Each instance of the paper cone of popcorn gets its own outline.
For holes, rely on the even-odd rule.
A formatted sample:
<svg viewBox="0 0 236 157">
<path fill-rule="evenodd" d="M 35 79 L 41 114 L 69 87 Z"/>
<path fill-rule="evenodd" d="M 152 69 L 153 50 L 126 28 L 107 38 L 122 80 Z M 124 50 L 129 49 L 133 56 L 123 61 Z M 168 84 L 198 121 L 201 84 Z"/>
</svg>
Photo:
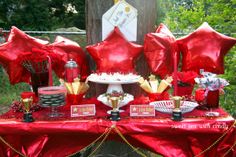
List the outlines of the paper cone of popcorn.
<svg viewBox="0 0 236 157">
<path fill-rule="evenodd" d="M 144 82 L 144 78 L 142 77 L 140 77 L 138 81 L 139 84 L 142 84 Z"/>
<path fill-rule="evenodd" d="M 140 84 L 140 87 L 146 91 L 146 92 L 151 93 L 152 93 L 152 87 L 151 89 L 150 85 L 147 80 L 144 80 L 142 84 Z"/>
<path fill-rule="evenodd" d="M 157 93 L 161 93 L 165 91 L 168 86 L 171 86 L 171 82 L 173 81 L 172 77 L 168 77 L 167 79 L 161 81 L 159 86 L 157 90 Z"/>
<path fill-rule="evenodd" d="M 72 82 L 64 82 L 64 86 L 66 87 L 68 95 L 69 94 L 75 94 L 73 95 L 84 94 L 89 88 L 89 87 L 88 83 L 82 82 L 81 83 L 79 79 L 75 79 L 74 82 L 70 83 Z"/>
<path fill-rule="evenodd" d="M 72 82 L 73 93 L 77 95 L 79 93 L 80 83 L 81 82 Z"/>
<path fill-rule="evenodd" d="M 79 89 L 79 93 L 81 93 L 81 94 L 86 92 L 89 88 L 89 85 L 87 83 L 81 82 L 81 85 Z"/>
<path fill-rule="evenodd" d="M 65 82 L 64 84 L 66 88 L 68 93 L 73 94 L 73 90 L 72 85 L 71 83 Z"/>
<path fill-rule="evenodd" d="M 80 82 L 80 80 L 75 78 L 73 82 L 64 82 L 65 87 L 66 85 L 67 93 L 67 106 L 66 104 L 65 109 L 70 109 L 70 106 L 73 105 L 77 105 L 81 103 L 87 90 L 89 89 L 89 85 L 88 84 L 84 82 Z"/>
<path fill-rule="evenodd" d="M 149 81 L 152 91 L 152 93 L 157 93 L 158 86 L 159 82 L 158 81 L 154 75 L 150 75 L 149 77 Z"/>
</svg>

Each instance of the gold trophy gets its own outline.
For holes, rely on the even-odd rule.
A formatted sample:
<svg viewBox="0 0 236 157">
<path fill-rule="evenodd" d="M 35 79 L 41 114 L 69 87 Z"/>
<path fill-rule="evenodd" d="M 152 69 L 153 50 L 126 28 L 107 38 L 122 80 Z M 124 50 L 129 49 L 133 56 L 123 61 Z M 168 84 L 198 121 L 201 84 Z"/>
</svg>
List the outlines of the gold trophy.
<svg viewBox="0 0 236 157">
<path fill-rule="evenodd" d="M 32 114 L 30 110 L 32 106 L 33 102 L 33 97 L 29 97 L 31 98 L 21 98 L 22 106 L 24 111 L 24 115 L 23 118 L 24 122 L 33 122 L 34 120 L 32 116 Z"/>
<path fill-rule="evenodd" d="M 107 98 L 109 103 L 110 103 L 113 109 L 111 111 L 111 115 L 110 119 L 114 121 L 116 121 L 120 120 L 119 109 L 119 104 L 122 99 L 122 97 L 120 96 L 108 96 Z"/>
<path fill-rule="evenodd" d="M 181 109 L 180 108 L 181 99 L 182 101 L 183 97 L 178 96 L 174 96 L 175 97 L 172 97 L 173 102 L 174 100 L 174 108 L 172 114 L 172 120 L 176 121 L 180 121 L 183 120 L 182 113 Z"/>
</svg>

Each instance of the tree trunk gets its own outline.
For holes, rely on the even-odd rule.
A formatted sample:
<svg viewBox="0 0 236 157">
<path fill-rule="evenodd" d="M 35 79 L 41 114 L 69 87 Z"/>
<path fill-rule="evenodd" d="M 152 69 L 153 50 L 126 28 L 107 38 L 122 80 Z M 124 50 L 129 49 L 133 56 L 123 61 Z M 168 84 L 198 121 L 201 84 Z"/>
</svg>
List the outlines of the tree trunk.
<svg viewBox="0 0 236 157">
<path fill-rule="evenodd" d="M 86 0 L 86 23 L 87 41 L 87 45 L 89 45 L 97 43 L 102 41 L 102 15 L 110 8 L 114 5 L 114 0 Z M 126 0 L 126 1 L 138 10 L 138 14 L 137 41 L 136 43 L 143 45 L 143 41 L 146 34 L 154 31 L 156 18 L 157 14 L 157 4 L 156 0 Z M 150 72 L 147 65 L 146 61 L 145 61 L 143 53 L 142 53 L 136 62 L 136 70 L 138 74 L 143 76 L 146 77 Z M 125 92 L 130 93 L 136 96 L 142 94 L 141 90 L 136 84 L 132 84 L 130 85 L 125 85 L 124 90 Z M 93 96 L 97 96 L 100 94 L 105 92 L 107 86 L 92 83 L 92 86 L 96 86 L 95 87 L 93 91 L 90 90 L 90 95 Z M 89 63 L 92 70 L 94 71 L 96 66 L 95 63 L 91 57 L 89 57 Z"/>
<path fill-rule="evenodd" d="M 102 41 L 102 15 L 110 8 L 114 5 L 114 0 L 86 0 L 86 23 L 87 41 L 87 45 L 91 45 Z M 125 0 L 130 4 L 138 10 L 138 24 L 137 31 L 138 29 L 137 41 L 136 43 L 143 45 L 143 41 L 146 34 L 154 31 L 157 12 L 156 8 L 157 8 L 156 0 Z M 130 157 L 133 156 L 139 156 L 136 154 L 129 154 L 132 150 L 126 145 L 118 145 L 117 143 L 113 143 L 107 142 L 109 143 L 105 143 L 105 148 L 100 151 L 104 154 L 109 154 L 111 153 L 115 155 L 120 155 L 128 153 Z M 136 62 L 136 71 L 141 75 L 145 77 L 150 74 L 149 72 L 147 64 L 142 53 L 139 58 Z M 106 86 L 93 83 L 89 84 L 92 86 L 89 94 L 92 96 L 97 96 L 102 93 L 106 92 Z M 130 93 L 136 96 L 142 94 L 140 87 L 135 84 L 133 85 L 125 85 L 124 90 L 125 92 Z M 91 69 L 95 71 L 95 63 L 91 57 L 89 57 L 89 61 Z M 121 151 L 121 147 L 122 149 L 124 151 Z"/>
</svg>

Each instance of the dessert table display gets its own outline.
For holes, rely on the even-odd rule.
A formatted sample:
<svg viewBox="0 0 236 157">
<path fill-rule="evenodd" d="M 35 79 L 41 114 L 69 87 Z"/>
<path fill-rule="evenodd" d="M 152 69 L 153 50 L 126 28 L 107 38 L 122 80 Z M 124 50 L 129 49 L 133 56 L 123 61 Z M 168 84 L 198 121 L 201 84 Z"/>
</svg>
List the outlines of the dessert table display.
<svg viewBox="0 0 236 157">
<path fill-rule="evenodd" d="M 185 37 L 176 40 L 171 32 L 164 24 L 160 25 L 154 33 L 148 33 L 145 37 L 144 46 L 129 41 L 136 39 L 136 33 L 127 36 L 124 32 L 129 32 L 133 24 L 137 25 L 137 10 L 123 0 L 117 2 L 113 8 L 104 16 L 104 20 L 111 22 L 110 27 L 106 30 L 103 41 L 86 47 L 88 53 L 96 63 L 96 70 L 90 74 L 89 66 L 84 52 L 78 44 L 63 37 L 57 37 L 54 43 L 50 44 L 27 35 L 15 27 L 12 28 L 8 41 L 0 46 L 0 63 L 6 71 L 12 84 L 23 82 L 31 84 L 34 92 L 22 91 L 21 100 L 13 102 L 11 110 L 0 116 L 0 156 L 71 156 L 86 149 L 92 148 L 89 156 L 93 156 L 105 141 L 111 140 L 125 143 L 141 156 L 146 156 L 139 148 L 149 150 L 167 157 L 193 157 L 230 157 L 235 156 L 236 137 L 235 120 L 219 106 L 219 95 L 223 92 L 223 88 L 230 84 L 225 80 L 220 78 L 216 75 L 224 72 L 223 58 L 229 50 L 236 43 L 236 39 L 221 34 L 212 29 L 207 23 L 203 23 L 197 30 Z M 150 77 L 140 76 L 135 70 L 136 60 L 143 51 L 151 73 Z M 95 90 L 89 87 L 88 81 L 108 85 L 107 91 L 97 97 L 85 95 L 90 90 Z M 122 86 L 136 83 L 144 90 L 141 95 L 132 95 L 124 91 Z M 61 85 L 53 87 L 52 70 L 59 77 Z M 182 71 L 178 72 L 178 63 L 182 61 Z M 192 94 L 196 82 L 199 88 Z M 186 86 L 186 88 L 179 88 L 179 84 Z M 110 19 L 108 13 L 112 15 Z M 173 93 L 169 90 L 173 88 Z"/>
</svg>

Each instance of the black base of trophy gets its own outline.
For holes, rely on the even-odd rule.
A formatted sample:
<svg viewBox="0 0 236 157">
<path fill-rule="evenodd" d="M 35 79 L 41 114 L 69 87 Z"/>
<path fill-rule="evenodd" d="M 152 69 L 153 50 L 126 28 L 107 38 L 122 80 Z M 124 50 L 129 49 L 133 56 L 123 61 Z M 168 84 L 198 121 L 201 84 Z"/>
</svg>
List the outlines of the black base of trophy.
<svg viewBox="0 0 236 157">
<path fill-rule="evenodd" d="M 182 113 L 181 111 L 173 111 L 172 114 L 172 118 L 170 118 L 174 121 L 182 121 L 183 120 Z"/>
<path fill-rule="evenodd" d="M 120 119 L 119 111 L 111 111 L 111 113 L 110 120 L 115 121 L 119 121 Z"/>
<path fill-rule="evenodd" d="M 32 113 L 24 113 L 23 120 L 25 122 L 30 123 L 28 122 L 33 122 L 34 120 L 32 116 Z"/>
</svg>

